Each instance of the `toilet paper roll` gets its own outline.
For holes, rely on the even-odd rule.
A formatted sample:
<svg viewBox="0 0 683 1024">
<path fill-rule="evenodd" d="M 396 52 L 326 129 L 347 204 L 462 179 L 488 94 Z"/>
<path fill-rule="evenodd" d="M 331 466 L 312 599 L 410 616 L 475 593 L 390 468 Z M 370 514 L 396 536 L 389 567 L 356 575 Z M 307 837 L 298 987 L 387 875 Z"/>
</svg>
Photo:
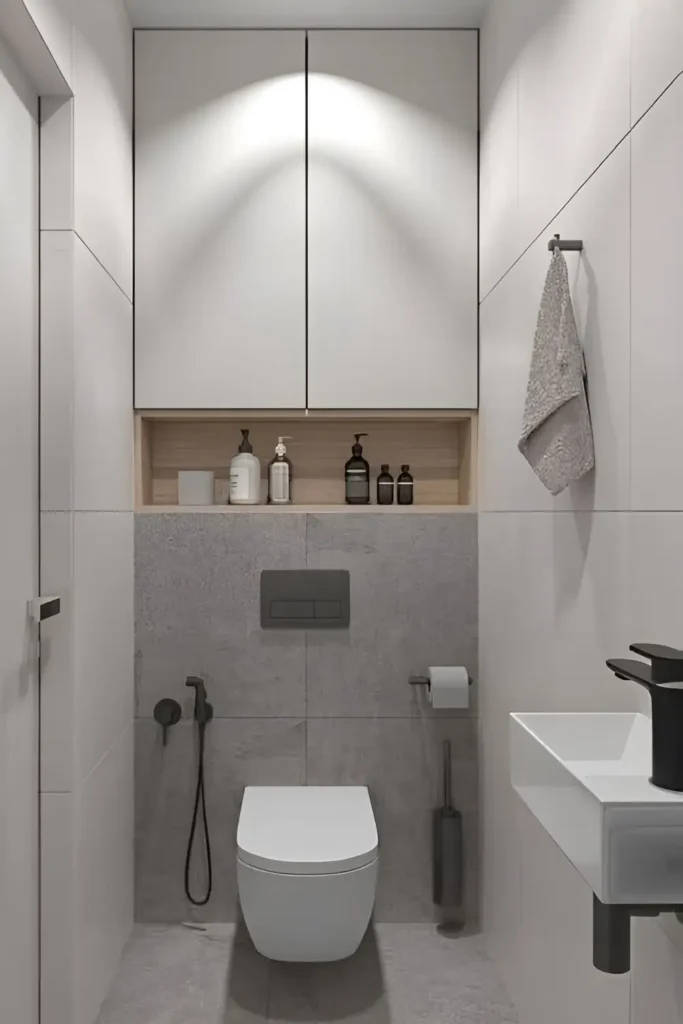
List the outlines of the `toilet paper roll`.
<svg viewBox="0 0 683 1024">
<path fill-rule="evenodd" d="M 469 707 L 469 692 L 470 688 L 468 672 L 464 666 L 442 666 L 429 668 L 429 701 L 435 709 L 465 709 Z"/>
</svg>

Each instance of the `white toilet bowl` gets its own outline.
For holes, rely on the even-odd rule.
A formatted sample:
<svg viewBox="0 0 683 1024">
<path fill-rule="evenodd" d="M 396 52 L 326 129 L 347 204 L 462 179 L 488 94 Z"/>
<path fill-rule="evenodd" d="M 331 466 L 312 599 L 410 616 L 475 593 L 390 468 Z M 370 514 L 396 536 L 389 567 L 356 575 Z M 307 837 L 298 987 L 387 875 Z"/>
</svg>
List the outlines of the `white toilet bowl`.
<svg viewBox="0 0 683 1024">
<path fill-rule="evenodd" d="M 369 922 L 374 904 L 378 866 L 378 834 L 367 787 L 246 787 L 237 832 L 237 875 L 239 896 L 246 926 L 259 953 L 272 960 L 314 962 L 339 960 L 351 956 L 359 946 Z"/>
</svg>

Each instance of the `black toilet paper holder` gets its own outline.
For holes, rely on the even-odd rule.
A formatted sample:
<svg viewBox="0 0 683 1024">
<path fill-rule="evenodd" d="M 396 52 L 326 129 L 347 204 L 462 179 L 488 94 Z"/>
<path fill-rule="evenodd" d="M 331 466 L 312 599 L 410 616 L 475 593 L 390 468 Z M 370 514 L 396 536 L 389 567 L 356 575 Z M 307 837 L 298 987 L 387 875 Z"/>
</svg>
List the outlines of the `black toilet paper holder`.
<svg viewBox="0 0 683 1024">
<path fill-rule="evenodd" d="M 428 676 L 414 675 L 409 677 L 409 685 L 414 686 L 425 686 L 429 691 L 431 688 L 431 682 Z M 472 677 L 468 675 L 469 686 L 472 686 L 473 681 Z"/>
</svg>

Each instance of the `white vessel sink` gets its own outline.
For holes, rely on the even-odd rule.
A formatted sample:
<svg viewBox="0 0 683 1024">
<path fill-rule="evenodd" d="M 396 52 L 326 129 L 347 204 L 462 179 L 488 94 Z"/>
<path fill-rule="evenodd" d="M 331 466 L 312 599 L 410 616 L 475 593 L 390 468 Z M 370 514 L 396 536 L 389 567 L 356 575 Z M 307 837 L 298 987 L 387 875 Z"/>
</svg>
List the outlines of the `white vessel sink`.
<svg viewBox="0 0 683 1024">
<path fill-rule="evenodd" d="M 575 714 L 532 713 L 511 715 L 511 779 L 515 790 L 603 903 L 664 904 L 683 904 L 683 795 L 658 789 L 650 783 L 651 761 L 651 720 L 646 716 L 633 713 Z"/>
</svg>

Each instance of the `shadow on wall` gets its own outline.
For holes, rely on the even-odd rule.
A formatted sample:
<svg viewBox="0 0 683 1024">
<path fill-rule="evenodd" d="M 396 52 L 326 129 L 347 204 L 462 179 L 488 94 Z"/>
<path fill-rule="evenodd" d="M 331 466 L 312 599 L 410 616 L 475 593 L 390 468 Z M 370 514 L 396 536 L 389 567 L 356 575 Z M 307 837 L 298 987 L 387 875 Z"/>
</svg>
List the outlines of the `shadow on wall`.
<svg viewBox="0 0 683 1024">
<path fill-rule="evenodd" d="M 387 992 L 376 934 L 371 926 L 354 957 L 339 962 L 314 964 L 294 964 L 270 962 L 270 993 L 268 1019 L 292 1022 L 316 1022 L 371 1019 L 374 1024 L 390 1024 L 391 1017 Z M 244 925 L 239 924 L 227 974 L 225 1000 L 227 1024 L 238 1018 L 241 1011 L 257 1019 L 262 1011 L 263 992 L 254 983 L 254 958 L 256 954 Z"/>
</svg>

